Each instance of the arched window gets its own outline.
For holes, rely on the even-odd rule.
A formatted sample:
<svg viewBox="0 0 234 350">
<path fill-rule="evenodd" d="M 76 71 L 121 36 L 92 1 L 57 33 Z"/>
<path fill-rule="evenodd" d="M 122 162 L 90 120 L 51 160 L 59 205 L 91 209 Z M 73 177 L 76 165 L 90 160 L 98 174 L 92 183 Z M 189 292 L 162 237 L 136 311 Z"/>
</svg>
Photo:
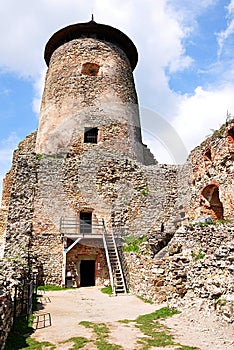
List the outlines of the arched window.
<svg viewBox="0 0 234 350">
<path fill-rule="evenodd" d="M 220 202 L 219 193 L 219 189 L 217 185 L 212 184 L 207 186 L 202 190 L 202 196 L 209 202 L 209 206 L 206 210 L 206 214 L 210 214 L 211 215 L 216 219 L 223 219 L 223 206 L 221 200 Z"/>
</svg>

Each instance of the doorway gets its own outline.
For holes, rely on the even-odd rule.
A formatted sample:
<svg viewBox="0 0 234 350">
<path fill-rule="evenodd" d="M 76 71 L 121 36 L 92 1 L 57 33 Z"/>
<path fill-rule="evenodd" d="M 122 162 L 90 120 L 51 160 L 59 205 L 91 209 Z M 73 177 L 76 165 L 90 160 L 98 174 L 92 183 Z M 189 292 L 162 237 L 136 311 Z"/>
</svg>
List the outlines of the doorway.
<svg viewBox="0 0 234 350">
<path fill-rule="evenodd" d="M 83 234 L 91 234 L 92 232 L 92 213 L 90 212 L 80 212 L 80 233 Z"/>
<path fill-rule="evenodd" d="M 80 286 L 82 287 L 95 286 L 95 260 L 81 260 L 80 267 Z"/>
</svg>

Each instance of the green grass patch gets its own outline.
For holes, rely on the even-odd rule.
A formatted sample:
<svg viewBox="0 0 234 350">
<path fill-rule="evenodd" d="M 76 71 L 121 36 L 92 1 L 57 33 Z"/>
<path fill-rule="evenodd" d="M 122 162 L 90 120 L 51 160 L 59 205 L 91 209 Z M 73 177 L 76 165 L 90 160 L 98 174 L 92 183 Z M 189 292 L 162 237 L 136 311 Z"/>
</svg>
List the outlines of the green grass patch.
<svg viewBox="0 0 234 350">
<path fill-rule="evenodd" d="M 138 342 L 138 344 L 142 345 L 141 350 L 147 350 L 154 346 L 155 347 L 163 346 L 176 345 L 171 334 L 169 334 L 168 329 L 157 321 L 162 318 L 167 318 L 179 313 L 179 311 L 171 309 L 164 307 L 150 314 L 143 315 L 139 316 L 136 320 L 136 326 L 139 330 L 148 337 L 141 338 Z"/>
<path fill-rule="evenodd" d="M 98 339 L 95 343 L 96 347 L 97 345 L 98 350 L 125 350 L 119 345 L 111 344 L 105 341 L 99 340 Z"/>
<path fill-rule="evenodd" d="M 191 254 L 192 258 L 196 261 L 204 258 L 206 254 L 203 252 L 202 251 L 200 248 L 198 251 L 194 252 L 192 250 Z"/>
<path fill-rule="evenodd" d="M 56 291 L 62 290 L 66 289 L 60 286 L 54 285 L 45 285 L 43 286 L 39 286 L 37 289 L 40 291 Z"/>
<path fill-rule="evenodd" d="M 133 252 L 140 253 L 140 246 L 142 243 L 147 241 L 147 237 L 139 237 L 127 236 L 125 237 L 124 238 L 123 251 L 128 252 Z"/>
<path fill-rule="evenodd" d="M 180 345 L 182 346 L 180 346 L 174 350 L 199 350 L 199 348 L 195 347 Z"/>
<path fill-rule="evenodd" d="M 104 323 L 94 323 L 87 321 L 82 321 L 78 324 L 85 326 L 87 328 L 92 328 L 94 332 L 96 335 L 96 340 L 92 342 L 97 346 L 97 349 L 99 350 L 124 350 L 121 346 L 114 344 L 110 344 L 108 341 L 108 339 L 110 331 L 106 324 Z"/>
<path fill-rule="evenodd" d="M 73 337 L 63 342 L 60 342 L 60 344 L 63 344 L 71 342 L 73 343 L 73 346 L 68 350 L 74 350 L 83 348 L 86 344 L 90 342 L 91 341 L 86 338 L 82 337 Z"/>
<path fill-rule="evenodd" d="M 112 289 L 112 287 L 110 286 L 102 288 L 101 287 L 101 292 L 105 294 L 112 295 L 113 294 Z"/>
<path fill-rule="evenodd" d="M 79 324 L 87 328 L 93 328 L 93 323 L 89 321 L 81 321 Z"/>
<path fill-rule="evenodd" d="M 146 299 L 141 296 L 137 296 L 138 298 L 139 299 L 143 301 L 145 303 L 154 304 L 153 301 L 152 301 L 148 299 Z"/>
<path fill-rule="evenodd" d="M 117 321 L 120 323 L 127 324 L 134 322 L 134 320 L 130 320 L 125 319 Z"/>
</svg>

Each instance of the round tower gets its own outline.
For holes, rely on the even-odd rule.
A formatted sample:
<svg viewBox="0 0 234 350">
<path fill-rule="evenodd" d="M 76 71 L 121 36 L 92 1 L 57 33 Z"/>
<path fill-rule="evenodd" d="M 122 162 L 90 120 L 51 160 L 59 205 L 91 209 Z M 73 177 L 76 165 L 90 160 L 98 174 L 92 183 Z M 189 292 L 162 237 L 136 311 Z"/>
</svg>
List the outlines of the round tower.
<svg viewBox="0 0 234 350">
<path fill-rule="evenodd" d="M 45 49 L 45 60 L 48 66 L 41 108 L 36 148 L 36 152 L 40 154 L 56 154 L 69 152 L 74 146 L 77 152 L 82 151 L 94 144 L 106 151 L 110 150 L 116 154 L 134 159 L 143 162 L 143 149 L 136 93 L 133 76 L 133 71 L 137 63 L 138 57 L 136 48 L 132 41 L 122 32 L 110 26 L 99 24 L 92 20 L 90 22 L 71 25 L 56 32 L 49 40 Z"/>
</svg>

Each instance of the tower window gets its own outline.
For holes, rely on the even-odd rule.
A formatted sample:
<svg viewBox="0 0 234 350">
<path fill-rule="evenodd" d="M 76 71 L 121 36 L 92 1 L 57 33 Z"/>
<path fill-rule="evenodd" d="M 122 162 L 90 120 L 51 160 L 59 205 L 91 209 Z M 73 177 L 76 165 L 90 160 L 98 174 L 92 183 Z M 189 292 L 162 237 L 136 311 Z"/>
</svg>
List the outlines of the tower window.
<svg viewBox="0 0 234 350">
<path fill-rule="evenodd" d="M 98 128 L 85 128 L 84 135 L 84 143 L 92 143 L 97 144 L 98 134 Z"/>
<path fill-rule="evenodd" d="M 94 63 L 84 63 L 82 66 L 81 74 L 82 73 L 84 75 L 92 76 L 96 76 L 98 75 L 100 66 L 98 64 Z"/>
</svg>

